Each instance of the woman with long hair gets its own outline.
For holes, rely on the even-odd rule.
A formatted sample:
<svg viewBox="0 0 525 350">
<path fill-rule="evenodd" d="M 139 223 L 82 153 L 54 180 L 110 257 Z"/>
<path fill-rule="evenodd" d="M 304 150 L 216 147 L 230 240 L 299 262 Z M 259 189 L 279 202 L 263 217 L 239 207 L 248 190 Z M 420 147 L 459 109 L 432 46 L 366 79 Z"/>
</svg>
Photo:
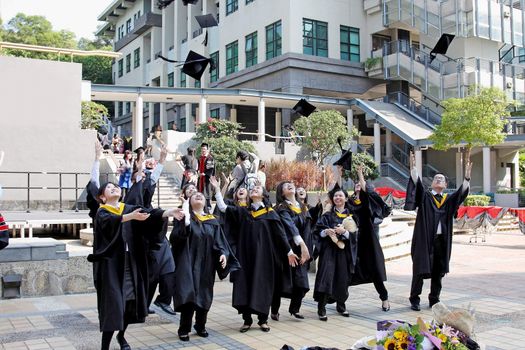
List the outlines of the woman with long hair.
<svg viewBox="0 0 525 350">
<path fill-rule="evenodd" d="M 289 243 L 296 255 L 300 257 L 300 264 L 292 268 L 292 294 L 284 294 L 280 293 L 280 288 L 276 288 L 271 308 L 271 319 L 279 321 L 279 309 L 281 302 L 281 296 L 290 297 L 289 313 L 298 319 L 304 319 L 304 316 L 299 312 L 304 296 L 309 290 L 308 271 L 310 256 L 312 249 L 311 229 L 310 224 L 311 217 L 305 204 L 298 201 L 295 186 L 291 181 L 284 181 L 279 183 L 276 189 L 276 204 L 275 209 L 279 215 L 284 226 Z"/>
<path fill-rule="evenodd" d="M 228 244 L 220 225 L 214 216 L 209 214 L 206 204 L 206 200 L 203 194 L 199 192 L 193 192 L 183 204 L 184 220 L 174 220 L 174 225 L 170 240 L 176 264 L 175 277 L 177 284 L 175 290 L 174 300 L 175 310 L 181 312 L 178 334 L 181 341 L 188 341 L 193 317 L 195 313 L 195 322 L 194 329 L 200 337 L 209 337 L 206 328 L 207 315 L 213 301 L 213 288 L 215 280 L 215 272 L 217 271 L 221 278 L 225 278 L 229 271 L 225 270 L 228 264 L 229 270 L 236 270 L 240 267 Z"/>
<path fill-rule="evenodd" d="M 121 162 L 118 170 L 120 175 L 119 178 L 119 182 L 118 186 L 122 189 L 124 189 L 124 195 L 126 195 L 128 190 L 131 188 L 132 184 L 133 160 L 133 156 L 131 150 L 125 150 L 123 159 Z"/>
<path fill-rule="evenodd" d="M 249 190 L 249 198 L 248 207 L 226 205 L 219 190 L 218 182 L 213 177 L 210 183 L 214 186 L 216 193 L 217 205 L 222 213 L 228 213 L 232 225 L 238 225 L 239 229 L 237 240 L 237 251 L 236 255 L 243 269 L 236 272 L 233 282 L 233 289 L 232 304 L 243 317 L 244 323 L 239 332 L 243 333 L 249 330 L 253 322 L 252 315 L 257 315 L 259 328 L 264 332 L 269 332 L 268 319 L 273 296 L 279 280 L 283 279 L 282 288 L 286 291 L 291 292 L 291 272 L 289 266 L 297 266 L 298 258 L 289 245 L 285 230 L 277 213 L 272 209 L 267 193 L 262 186 L 258 185 Z"/>
</svg>

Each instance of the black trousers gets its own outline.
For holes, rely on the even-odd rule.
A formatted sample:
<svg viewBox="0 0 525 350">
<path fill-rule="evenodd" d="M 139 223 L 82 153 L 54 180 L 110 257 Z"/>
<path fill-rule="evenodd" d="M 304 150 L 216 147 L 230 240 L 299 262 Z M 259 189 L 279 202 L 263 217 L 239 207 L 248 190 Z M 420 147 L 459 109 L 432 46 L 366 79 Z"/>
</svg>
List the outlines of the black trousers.
<svg viewBox="0 0 525 350">
<path fill-rule="evenodd" d="M 186 304 L 179 307 L 180 311 L 180 323 L 178 331 L 178 335 L 185 335 L 191 333 L 191 327 L 194 313 L 195 315 L 195 329 L 200 331 L 204 330 L 207 321 L 207 317 L 208 311 L 198 307 L 195 304 L 191 303 L 190 304 Z"/>
<path fill-rule="evenodd" d="M 384 301 L 388 300 L 388 292 L 385 286 L 383 281 L 374 281 L 373 283 L 375 288 L 379 295 L 380 299 L 380 300 Z"/>
<path fill-rule="evenodd" d="M 291 296 L 290 300 L 289 313 L 299 313 L 303 298 L 304 298 L 304 290 L 299 288 L 293 287 Z M 278 314 L 281 303 L 281 297 L 280 293 L 274 293 L 272 301 L 271 310 L 271 314 Z"/>
<path fill-rule="evenodd" d="M 433 253 L 431 277 L 430 293 L 428 297 L 430 305 L 439 302 L 440 293 L 442 288 L 442 279 L 444 276 L 444 262 L 447 258 L 445 255 L 446 245 L 443 235 L 437 235 L 433 243 Z M 420 304 L 420 295 L 422 291 L 424 276 L 414 274 L 413 272 L 410 297 L 410 302 L 413 304 Z"/>
<path fill-rule="evenodd" d="M 148 307 L 150 306 L 156 291 L 158 285 L 159 287 L 159 294 L 156 299 L 156 301 L 166 304 L 171 305 L 172 298 L 174 294 L 175 282 L 175 273 L 174 272 L 162 275 L 157 278 L 150 279 L 149 283 L 148 292 Z"/>
<path fill-rule="evenodd" d="M 242 313 L 243 321 L 244 319 L 244 324 L 249 325 L 253 324 L 252 314 L 253 314 L 257 315 L 258 319 L 258 325 L 262 324 L 267 323 L 268 319 L 268 314 L 259 313 L 254 311 L 246 311 Z"/>
</svg>

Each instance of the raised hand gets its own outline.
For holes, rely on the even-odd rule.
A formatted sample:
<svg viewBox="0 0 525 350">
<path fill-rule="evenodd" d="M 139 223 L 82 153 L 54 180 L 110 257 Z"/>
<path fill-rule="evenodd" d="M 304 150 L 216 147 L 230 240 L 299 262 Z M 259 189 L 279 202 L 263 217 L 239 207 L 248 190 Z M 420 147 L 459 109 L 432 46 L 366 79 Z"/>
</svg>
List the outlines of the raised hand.
<svg viewBox="0 0 525 350">
<path fill-rule="evenodd" d="M 101 144 L 97 139 L 95 142 L 95 160 L 100 160 L 102 155 L 103 149 Z"/>
<path fill-rule="evenodd" d="M 226 266 L 227 262 L 227 260 L 225 255 L 221 255 L 219 259 L 220 265 L 221 263 L 221 267 L 223 270 Z"/>
<path fill-rule="evenodd" d="M 471 159 L 467 159 L 465 166 L 465 178 L 470 179 L 471 177 L 471 172 L 473 163 L 469 160 Z"/>
<path fill-rule="evenodd" d="M 215 190 L 218 191 L 220 187 L 220 183 L 219 182 L 215 176 L 211 176 L 210 179 L 210 183 Z"/>
</svg>

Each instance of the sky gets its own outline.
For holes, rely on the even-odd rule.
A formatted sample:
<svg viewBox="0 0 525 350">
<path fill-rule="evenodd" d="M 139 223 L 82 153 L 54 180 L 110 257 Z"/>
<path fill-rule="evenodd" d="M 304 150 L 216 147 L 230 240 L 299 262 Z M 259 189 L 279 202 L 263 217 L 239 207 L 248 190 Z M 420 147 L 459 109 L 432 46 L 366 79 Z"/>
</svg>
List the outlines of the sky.
<svg viewBox="0 0 525 350">
<path fill-rule="evenodd" d="M 54 30 L 66 29 L 75 33 L 77 40 L 83 37 L 94 39 L 94 34 L 98 25 L 103 23 L 97 21 L 97 17 L 105 8 L 109 6 L 112 0 L 0 0 L 0 16 L 5 24 L 19 12 L 29 15 L 40 15 L 46 17 L 52 24 Z"/>
</svg>

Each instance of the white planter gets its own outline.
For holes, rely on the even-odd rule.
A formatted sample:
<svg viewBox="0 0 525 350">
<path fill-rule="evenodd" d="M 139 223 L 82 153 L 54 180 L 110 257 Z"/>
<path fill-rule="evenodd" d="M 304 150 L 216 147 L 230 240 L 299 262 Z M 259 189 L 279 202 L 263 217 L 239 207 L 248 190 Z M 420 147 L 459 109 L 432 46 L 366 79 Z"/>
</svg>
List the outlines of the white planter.
<svg viewBox="0 0 525 350">
<path fill-rule="evenodd" d="M 519 200 L 518 193 L 495 193 L 495 205 L 497 206 L 504 207 L 517 208 L 519 205 Z"/>
</svg>

